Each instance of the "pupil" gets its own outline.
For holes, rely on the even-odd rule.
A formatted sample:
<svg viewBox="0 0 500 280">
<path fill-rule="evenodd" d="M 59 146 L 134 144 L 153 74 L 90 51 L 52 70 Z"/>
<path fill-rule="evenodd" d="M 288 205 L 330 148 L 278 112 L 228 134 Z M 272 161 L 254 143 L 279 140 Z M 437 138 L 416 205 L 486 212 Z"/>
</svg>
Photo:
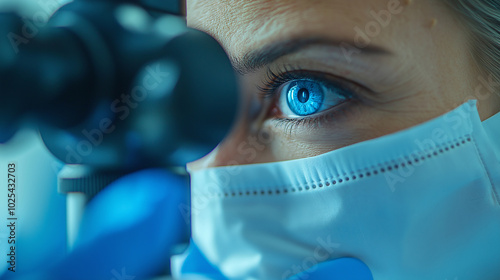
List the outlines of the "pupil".
<svg viewBox="0 0 500 280">
<path fill-rule="evenodd" d="M 299 90 L 298 94 L 298 98 L 299 102 L 304 103 L 308 101 L 309 99 L 309 91 L 307 89 L 303 88 Z"/>
</svg>

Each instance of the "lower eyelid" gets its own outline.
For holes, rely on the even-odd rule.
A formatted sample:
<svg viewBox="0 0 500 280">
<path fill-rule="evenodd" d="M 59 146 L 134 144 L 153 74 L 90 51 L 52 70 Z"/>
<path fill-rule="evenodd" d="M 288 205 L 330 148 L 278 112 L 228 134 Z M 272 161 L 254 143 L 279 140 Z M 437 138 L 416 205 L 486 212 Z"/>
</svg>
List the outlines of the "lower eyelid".
<svg viewBox="0 0 500 280">
<path fill-rule="evenodd" d="M 271 119 L 270 122 L 276 128 L 282 128 L 285 132 L 285 133 L 290 135 L 297 129 L 307 128 L 306 133 L 311 133 L 310 129 L 323 129 L 325 125 L 333 124 L 334 125 L 339 125 L 344 122 L 349 120 L 356 116 L 357 112 L 355 108 L 357 108 L 359 102 L 355 100 L 348 100 L 340 104 L 315 115 L 296 118 L 279 118 Z"/>
</svg>

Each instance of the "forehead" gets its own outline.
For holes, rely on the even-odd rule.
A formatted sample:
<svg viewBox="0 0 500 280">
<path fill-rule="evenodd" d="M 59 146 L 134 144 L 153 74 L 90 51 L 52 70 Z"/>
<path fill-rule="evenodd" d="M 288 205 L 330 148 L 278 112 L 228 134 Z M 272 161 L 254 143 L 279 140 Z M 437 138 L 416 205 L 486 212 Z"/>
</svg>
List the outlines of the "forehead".
<svg viewBox="0 0 500 280">
<path fill-rule="evenodd" d="M 357 28 L 362 30 L 372 22 L 377 22 L 375 14 L 379 14 L 384 22 L 393 22 L 410 6 L 417 6 L 417 2 L 410 5 L 411 1 L 386 0 L 246 0 L 187 0 L 187 16 L 189 25 L 207 32 L 218 39 L 233 56 L 239 56 L 259 46 L 275 41 L 283 40 L 292 37 L 300 37 L 306 34 L 312 36 L 335 36 L 335 38 L 349 42 L 355 39 Z M 374 32 L 380 27 L 373 41 L 390 39 L 385 35 L 394 28 L 395 24 L 383 26 L 379 23 L 377 27 L 372 26 Z M 390 14 L 390 19 L 386 18 Z"/>
</svg>

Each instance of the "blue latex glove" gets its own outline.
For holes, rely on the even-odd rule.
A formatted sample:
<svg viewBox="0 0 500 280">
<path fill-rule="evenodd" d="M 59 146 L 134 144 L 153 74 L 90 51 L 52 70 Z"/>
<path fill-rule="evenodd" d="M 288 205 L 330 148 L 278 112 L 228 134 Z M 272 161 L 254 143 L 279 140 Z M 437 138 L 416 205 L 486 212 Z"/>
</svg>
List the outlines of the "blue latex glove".
<svg viewBox="0 0 500 280">
<path fill-rule="evenodd" d="M 372 274 L 369 269 L 364 263 L 357 259 L 351 258 L 342 258 L 321 263 L 315 266 L 304 272 L 298 274 L 288 279 L 289 280 L 337 280 L 335 279 L 344 280 L 373 280 Z"/>
<path fill-rule="evenodd" d="M 369 269 L 364 263 L 357 259 L 351 258 L 342 258 L 321 263 L 286 280 L 370 280 L 374 280 Z M 190 246 L 185 254 L 185 258 L 179 271 L 181 276 L 180 280 L 184 279 L 182 277 L 194 276 L 198 275 L 203 277 L 203 279 L 218 280 L 228 280 L 220 272 L 217 268 L 210 264 L 203 254 L 199 250 L 195 243 L 191 240 Z"/>
<path fill-rule="evenodd" d="M 65 279 L 80 280 L 96 279 L 135 280 L 146 279 L 168 268 L 172 246 L 186 238 L 188 228 L 179 210 L 180 203 L 188 203 L 189 195 L 187 183 L 184 179 L 159 169 L 152 169 L 137 172 L 121 178 L 111 184 L 100 193 L 89 203 L 83 216 L 79 234 L 73 250 L 64 260 L 54 267 L 50 268 L 41 275 L 25 279 Z"/>
<path fill-rule="evenodd" d="M 179 210 L 179 204 L 188 202 L 188 193 L 187 182 L 181 178 L 162 170 L 156 169 L 137 172 L 121 178 L 109 186 L 89 203 L 82 221 L 78 238 L 76 242 L 74 251 L 66 260 L 62 270 L 56 270 L 65 279 L 112 279 L 115 274 L 122 275 L 124 269 L 127 275 L 134 276 L 138 279 L 155 274 L 168 266 L 171 247 L 182 240 L 183 236 L 187 236 L 187 226 L 184 221 Z"/>
<path fill-rule="evenodd" d="M 173 272 L 173 276 L 180 276 L 179 280 L 186 278 L 190 279 L 191 278 L 196 279 L 201 276 L 202 279 L 219 280 L 227 280 L 218 269 L 218 268 L 211 264 L 201 252 L 196 244 L 191 239 L 188 249 L 184 252 L 182 256 L 175 256 L 183 259 L 181 267 L 171 267 L 177 271 Z"/>
</svg>

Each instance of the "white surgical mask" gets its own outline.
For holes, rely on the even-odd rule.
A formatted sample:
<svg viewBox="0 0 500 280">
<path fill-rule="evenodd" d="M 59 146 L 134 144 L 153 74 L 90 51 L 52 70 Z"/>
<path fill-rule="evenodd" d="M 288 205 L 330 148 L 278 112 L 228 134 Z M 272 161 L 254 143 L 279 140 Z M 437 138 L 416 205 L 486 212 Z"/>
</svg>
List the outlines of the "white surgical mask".
<svg viewBox="0 0 500 280">
<path fill-rule="evenodd" d="M 369 267 L 375 280 L 426 279 L 500 279 L 500 113 L 482 123 L 479 118 L 475 101 L 469 101 L 451 112 L 413 128 L 309 158 L 272 163 L 203 169 L 192 173 L 192 238 L 209 261 L 229 279 L 285 279 L 320 262 L 343 257 L 357 257 Z"/>
</svg>

